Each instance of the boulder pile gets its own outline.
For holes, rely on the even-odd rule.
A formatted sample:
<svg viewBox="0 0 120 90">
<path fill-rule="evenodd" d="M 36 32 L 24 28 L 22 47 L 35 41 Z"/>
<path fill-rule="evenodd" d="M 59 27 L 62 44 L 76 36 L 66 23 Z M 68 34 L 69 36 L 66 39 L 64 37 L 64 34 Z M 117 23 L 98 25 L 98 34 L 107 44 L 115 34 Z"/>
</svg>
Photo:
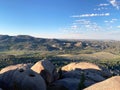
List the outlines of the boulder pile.
<svg viewBox="0 0 120 90">
<path fill-rule="evenodd" d="M 21 64 L 13 65 L 3 68 L 0 72 L 0 90 L 83 90 L 81 89 L 88 90 L 115 90 L 113 89 L 109 89 L 108 87 L 113 84 L 114 86 L 112 87 L 120 88 L 120 77 L 115 77 L 110 78 L 112 75 L 111 74 L 107 69 L 100 67 L 94 64 L 85 62 L 71 63 L 62 67 L 61 68 L 59 71 L 57 71 L 55 66 L 48 60 L 43 60 L 39 61 L 33 65 L 34 64 Z M 105 85 L 104 88 L 106 89 L 101 89 L 101 85 Z M 100 89 L 97 89 L 98 86 Z M 114 89 L 117 90 L 119 89 Z M 108 79 L 109 77 L 110 79 Z M 117 85 L 114 85 L 115 84 Z"/>
</svg>

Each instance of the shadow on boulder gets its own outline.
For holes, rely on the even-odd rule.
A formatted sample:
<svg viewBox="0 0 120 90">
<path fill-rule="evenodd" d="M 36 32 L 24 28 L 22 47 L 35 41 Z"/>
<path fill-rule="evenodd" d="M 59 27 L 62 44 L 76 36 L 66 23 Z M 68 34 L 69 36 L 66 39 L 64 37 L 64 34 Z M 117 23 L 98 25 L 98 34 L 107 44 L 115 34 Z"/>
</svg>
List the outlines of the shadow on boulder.
<svg viewBox="0 0 120 90">
<path fill-rule="evenodd" d="M 29 69 L 27 70 L 21 69 L 18 69 L 14 70 L 10 70 L 1 74 L 0 75 L 0 87 L 4 90 L 46 90 L 46 85 L 43 78 L 39 75 L 33 71 Z"/>
<path fill-rule="evenodd" d="M 54 85 L 61 85 L 69 89 L 70 90 L 82 90 L 82 89 L 98 82 L 100 82 L 106 79 L 111 76 L 111 73 L 109 72 L 105 73 L 105 69 L 103 72 L 103 69 L 96 65 L 91 63 L 81 62 L 79 63 L 71 63 L 61 68 L 60 73 L 61 71 L 61 79 L 54 82 Z"/>
</svg>

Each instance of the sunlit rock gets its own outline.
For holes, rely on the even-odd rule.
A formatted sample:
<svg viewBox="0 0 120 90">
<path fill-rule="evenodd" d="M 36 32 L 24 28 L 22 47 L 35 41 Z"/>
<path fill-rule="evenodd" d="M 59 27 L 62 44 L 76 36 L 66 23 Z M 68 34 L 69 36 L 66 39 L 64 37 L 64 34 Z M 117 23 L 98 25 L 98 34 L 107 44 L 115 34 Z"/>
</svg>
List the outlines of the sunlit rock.
<svg viewBox="0 0 120 90">
<path fill-rule="evenodd" d="M 120 90 L 120 76 L 114 76 L 116 77 L 112 77 L 108 79 L 98 83 L 94 84 L 91 86 L 83 90 Z"/>
<path fill-rule="evenodd" d="M 58 79 L 58 72 L 57 74 L 56 69 L 54 65 L 48 60 L 43 60 L 38 62 L 30 68 L 32 69 L 32 70 L 39 74 L 44 78 L 47 83 L 50 83 Z"/>
</svg>

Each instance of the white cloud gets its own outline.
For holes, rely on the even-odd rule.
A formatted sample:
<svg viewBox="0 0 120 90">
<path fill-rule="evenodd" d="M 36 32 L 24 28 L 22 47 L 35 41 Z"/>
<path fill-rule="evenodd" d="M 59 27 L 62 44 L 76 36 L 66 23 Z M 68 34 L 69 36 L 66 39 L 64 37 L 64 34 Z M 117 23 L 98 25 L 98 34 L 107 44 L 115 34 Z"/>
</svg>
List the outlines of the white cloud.
<svg viewBox="0 0 120 90">
<path fill-rule="evenodd" d="M 120 7 L 120 1 L 114 0 L 109 0 L 109 2 L 113 5 L 111 6 L 116 7 L 119 11 Z"/>
<path fill-rule="evenodd" d="M 93 10 L 97 11 L 104 10 L 108 10 L 110 8 L 104 7 L 99 7 L 101 8 L 96 8 Z"/>
<path fill-rule="evenodd" d="M 101 3 L 103 4 L 99 4 L 98 6 L 109 6 L 109 4 L 105 3 Z"/>
<path fill-rule="evenodd" d="M 114 40 L 120 40 L 120 31 L 118 30 L 112 30 L 106 31 L 106 29 L 103 33 L 103 31 L 98 31 L 88 32 L 88 31 L 84 29 L 83 32 L 77 31 L 72 30 L 74 31 L 72 31 L 64 32 L 56 36 L 58 38 L 74 39 L 108 39 L 111 40 L 109 39 Z M 88 27 L 92 27 L 90 25 L 86 25 Z"/>
<path fill-rule="evenodd" d="M 75 30 L 79 27 L 77 25 L 73 25 L 72 27 L 71 25 L 71 29 Z"/>
<path fill-rule="evenodd" d="M 109 16 L 111 14 L 109 13 L 102 13 L 100 14 L 94 13 L 90 14 L 88 14 L 76 15 L 70 16 L 74 18 L 86 17 L 90 17 L 103 16 Z"/>
<path fill-rule="evenodd" d="M 93 10 L 97 11 L 96 10 L 100 11 L 102 9 L 100 8 L 96 8 Z"/>
<path fill-rule="evenodd" d="M 104 10 L 108 10 L 108 6 L 111 5 L 106 3 L 102 3 L 96 6 L 99 6 L 94 9 L 96 11 Z"/>
<path fill-rule="evenodd" d="M 114 19 L 108 20 L 103 21 L 106 23 L 113 23 L 119 19 L 112 18 Z"/>
<path fill-rule="evenodd" d="M 108 23 L 110 21 L 105 21 L 103 22 Z"/>
<path fill-rule="evenodd" d="M 92 23 L 88 20 L 82 19 L 78 19 L 80 20 L 75 20 L 76 24 L 89 24 Z"/>
<path fill-rule="evenodd" d="M 68 32 L 67 33 L 69 32 L 70 33 L 81 33 L 87 31 L 93 32 L 102 31 L 102 27 L 100 26 L 96 23 L 89 20 L 83 19 L 78 19 L 80 20 L 75 20 L 72 24 L 71 26 L 67 26 L 67 28 L 60 29 L 64 32 Z"/>
</svg>

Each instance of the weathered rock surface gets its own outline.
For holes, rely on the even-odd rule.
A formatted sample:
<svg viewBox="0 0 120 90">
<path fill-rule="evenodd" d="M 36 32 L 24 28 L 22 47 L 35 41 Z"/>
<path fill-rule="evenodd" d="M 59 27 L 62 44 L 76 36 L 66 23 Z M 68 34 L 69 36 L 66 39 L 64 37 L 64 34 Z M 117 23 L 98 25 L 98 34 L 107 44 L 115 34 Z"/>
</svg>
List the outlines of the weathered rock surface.
<svg viewBox="0 0 120 90">
<path fill-rule="evenodd" d="M 0 87 L 4 90 L 46 90 L 46 87 L 44 79 L 38 74 L 29 69 L 30 70 L 19 69 L 15 69 L 17 70 L 10 70 L 1 74 L 0 75 Z"/>
<path fill-rule="evenodd" d="M 61 68 L 61 69 L 63 72 L 67 72 L 76 71 L 76 69 L 77 69 L 81 70 L 85 72 L 85 74 L 89 74 L 88 76 L 90 76 L 90 74 L 94 74 L 96 75 L 94 76 L 98 76 L 98 75 L 102 76 L 106 78 L 107 77 L 111 77 L 112 75 L 107 69 L 103 68 L 100 67 L 94 64 L 85 62 L 81 62 L 79 63 L 71 63 Z M 101 77 L 101 79 L 102 79 L 102 78 Z M 99 80 L 98 79 L 98 81 L 99 81 Z"/>
<path fill-rule="evenodd" d="M 114 76 L 116 77 L 112 77 L 108 79 L 101 82 L 95 84 L 83 90 L 120 90 L 120 76 Z"/>
<path fill-rule="evenodd" d="M 81 62 L 79 63 L 71 63 L 61 68 L 62 72 L 62 78 L 75 78 L 79 80 L 79 82 L 82 78 L 83 79 L 82 75 L 83 77 L 84 75 L 84 81 L 85 82 L 83 82 L 85 87 L 87 87 L 98 82 L 105 80 L 106 78 L 111 76 L 111 73 L 106 70 L 106 72 L 104 68 L 100 68 L 100 67 L 94 64 L 85 62 Z"/>
<path fill-rule="evenodd" d="M 57 86 L 59 85 L 60 87 L 60 85 L 65 87 L 69 90 L 77 90 L 78 88 L 78 86 L 80 82 L 80 80 L 75 78 L 65 78 L 58 80 L 54 82 L 54 85 Z"/>
<path fill-rule="evenodd" d="M 60 71 L 60 78 L 59 76 L 54 65 L 48 60 L 42 60 L 33 65 L 33 66 L 30 64 L 22 64 L 12 65 L 2 69 L 0 72 L 0 90 L 78 90 L 78 88 L 82 89 L 86 87 L 89 87 L 83 90 L 120 90 L 120 76 L 118 76 L 107 79 L 109 77 L 111 77 L 111 73 L 106 69 L 98 66 L 94 64 L 85 62 L 73 63 L 71 63 L 67 65 L 62 67 Z M 114 87 L 116 89 L 113 89 Z M 112 89 L 110 89 L 111 87 Z"/>
<path fill-rule="evenodd" d="M 96 82 L 88 78 L 86 78 L 84 82 L 84 86 L 87 87 L 91 85 L 96 83 Z"/>
<path fill-rule="evenodd" d="M 41 75 L 45 80 L 48 84 L 58 79 L 58 74 L 54 65 L 48 60 L 43 60 L 36 63 L 36 64 L 31 67 L 31 69 Z"/>
<path fill-rule="evenodd" d="M 48 86 L 47 90 L 70 90 L 68 89 L 62 85 L 56 85 L 52 84 Z"/>
<path fill-rule="evenodd" d="M 80 79 L 81 78 L 81 74 L 82 70 L 80 69 L 76 69 L 71 71 L 63 73 L 62 74 L 62 78 L 75 78 Z"/>
<path fill-rule="evenodd" d="M 18 69 L 22 69 L 26 70 L 27 69 L 31 69 L 29 68 L 33 65 L 30 63 L 26 64 L 20 64 L 8 66 L 4 68 L 0 71 L 0 75 L 1 74 L 8 71 Z"/>
<path fill-rule="evenodd" d="M 105 80 L 105 78 L 100 75 L 96 73 L 87 71 L 87 74 L 85 71 L 85 75 L 84 73 L 85 77 L 97 82 Z"/>
<path fill-rule="evenodd" d="M 62 68 L 63 71 L 69 71 L 77 69 L 75 68 L 80 69 L 90 69 L 101 70 L 101 68 L 94 64 L 85 62 L 82 62 L 78 63 L 71 63 L 63 67 Z"/>
</svg>

